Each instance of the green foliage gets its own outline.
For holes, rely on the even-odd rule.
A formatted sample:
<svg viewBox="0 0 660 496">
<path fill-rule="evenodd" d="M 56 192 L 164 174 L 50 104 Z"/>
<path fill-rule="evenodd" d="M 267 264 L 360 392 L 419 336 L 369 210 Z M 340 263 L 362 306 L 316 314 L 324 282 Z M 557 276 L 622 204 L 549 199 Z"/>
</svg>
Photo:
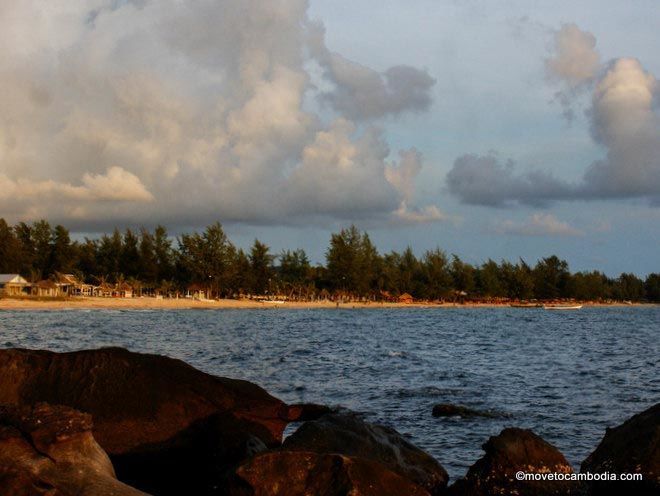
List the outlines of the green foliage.
<svg viewBox="0 0 660 496">
<path fill-rule="evenodd" d="M 152 231 L 142 227 L 138 232 L 127 228 L 123 234 L 117 229 L 96 239 L 72 241 L 68 230 L 59 224 L 53 228 L 44 219 L 30 224 L 21 222 L 11 227 L 0 217 L 0 273 L 19 273 L 31 281 L 73 272 L 91 284 L 129 282 L 138 293 L 182 294 L 192 286 L 202 288 L 209 297 L 245 295 L 283 295 L 293 298 L 309 298 L 329 295 L 372 299 L 409 293 L 416 299 L 456 301 L 460 299 L 501 297 L 519 300 L 569 298 L 583 300 L 660 301 L 660 273 L 649 274 L 644 281 L 634 274 L 625 273 L 613 279 L 598 271 L 570 273 L 567 262 L 553 255 L 539 260 L 532 269 L 523 259 L 515 263 L 488 259 L 477 267 L 455 255 L 449 256 L 439 248 L 427 251 L 418 259 L 411 248 L 380 255 L 368 235 L 354 226 L 332 234 L 326 254 L 326 266 L 312 266 L 304 250 L 285 250 L 278 256 L 271 255 L 269 246 L 256 239 L 248 253 L 234 247 L 219 223 L 210 224 L 202 233 L 181 234 L 175 249 L 165 227 L 159 225 Z"/>
<path fill-rule="evenodd" d="M 367 233 L 360 233 L 356 226 L 352 225 L 351 227 L 331 236 L 330 245 L 326 253 L 327 275 L 331 288 L 345 294 L 352 293 L 359 296 L 367 296 L 376 289 L 379 256 Z"/>
</svg>

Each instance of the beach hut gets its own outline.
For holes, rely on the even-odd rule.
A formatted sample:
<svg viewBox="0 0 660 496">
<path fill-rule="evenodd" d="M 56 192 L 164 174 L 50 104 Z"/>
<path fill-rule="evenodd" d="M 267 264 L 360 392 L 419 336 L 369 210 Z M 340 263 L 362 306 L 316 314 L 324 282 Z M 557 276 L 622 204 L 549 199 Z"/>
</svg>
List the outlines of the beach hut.
<svg viewBox="0 0 660 496">
<path fill-rule="evenodd" d="M 117 284 L 114 291 L 113 296 L 124 298 L 133 298 L 133 287 L 126 282 L 122 282 Z"/>
<path fill-rule="evenodd" d="M 0 274 L 0 295 L 5 296 L 22 296 L 29 295 L 30 291 L 30 284 L 28 281 L 18 274 Z"/>
<path fill-rule="evenodd" d="M 58 284 L 51 280 L 42 280 L 32 285 L 32 295 L 39 297 L 57 297 L 63 295 Z"/>
<path fill-rule="evenodd" d="M 94 287 L 93 285 L 82 283 L 74 274 L 57 274 L 56 282 L 62 295 L 71 296 L 92 296 L 94 292 Z"/>
<path fill-rule="evenodd" d="M 113 295 L 114 287 L 109 284 L 103 281 L 100 285 L 93 288 L 93 296 L 100 297 L 112 297 Z"/>
<path fill-rule="evenodd" d="M 410 304 L 414 302 L 413 296 L 408 293 L 404 293 L 400 295 L 398 299 L 399 303 Z"/>
<path fill-rule="evenodd" d="M 191 298 L 199 300 L 203 300 L 206 299 L 206 291 L 204 287 L 199 284 L 194 283 L 187 287 L 186 298 Z"/>
</svg>

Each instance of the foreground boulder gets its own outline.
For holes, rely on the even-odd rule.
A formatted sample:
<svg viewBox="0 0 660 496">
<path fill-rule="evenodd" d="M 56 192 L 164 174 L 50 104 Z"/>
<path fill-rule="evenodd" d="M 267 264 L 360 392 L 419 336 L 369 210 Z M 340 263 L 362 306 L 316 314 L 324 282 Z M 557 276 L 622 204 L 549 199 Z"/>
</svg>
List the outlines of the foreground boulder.
<svg viewBox="0 0 660 496">
<path fill-rule="evenodd" d="M 660 495 L 660 403 L 647 410 L 631 418 L 616 428 L 608 429 L 603 439 L 596 449 L 581 465 L 581 472 L 595 474 L 642 474 L 643 481 L 589 481 L 589 493 L 595 496 L 606 495 L 630 494 L 641 495 Z"/>
<path fill-rule="evenodd" d="M 426 490 L 375 461 L 336 454 L 324 454 L 301 451 L 277 451 L 257 455 L 237 470 L 230 491 L 231 496 L 310 496 L 314 495 L 333 496 L 430 496 Z"/>
<path fill-rule="evenodd" d="M 246 457 L 266 448 L 278 446 L 289 417 L 288 407 L 256 385 L 245 381 L 215 377 L 199 371 L 181 361 L 160 356 L 134 353 L 118 348 L 103 349 L 68 353 L 58 353 L 17 349 L 0 351 L 0 403 L 28 405 L 41 401 L 68 406 L 92 414 L 94 422 L 94 437 L 111 458 L 119 479 L 133 486 L 158 495 L 215 494 L 222 483 L 222 477 Z"/>
<path fill-rule="evenodd" d="M 466 476 L 450 487 L 449 494 L 453 496 L 489 496 L 493 495 L 542 496 L 554 496 L 583 494 L 583 486 L 575 482 L 567 481 L 518 481 L 515 474 L 520 471 L 533 474 L 556 473 L 572 474 L 573 470 L 562 454 L 553 446 L 529 430 L 514 428 L 506 428 L 498 436 L 491 437 L 483 446 L 485 455 L 470 468 Z"/>
<path fill-rule="evenodd" d="M 67 407 L 49 405 L 42 403 L 32 407 L 0 406 L 0 495 L 94 496 L 141 496 L 146 494 L 117 481 L 110 459 L 94 439 L 91 432 L 92 422 L 90 415 L 81 413 Z"/>
<path fill-rule="evenodd" d="M 446 487 L 448 479 L 447 472 L 435 459 L 406 440 L 392 428 L 366 423 L 353 414 L 345 413 L 324 415 L 317 420 L 305 423 L 283 442 L 282 450 L 310 452 L 321 454 L 338 454 L 349 457 L 372 461 L 426 489 L 430 494 L 440 494 Z"/>
</svg>

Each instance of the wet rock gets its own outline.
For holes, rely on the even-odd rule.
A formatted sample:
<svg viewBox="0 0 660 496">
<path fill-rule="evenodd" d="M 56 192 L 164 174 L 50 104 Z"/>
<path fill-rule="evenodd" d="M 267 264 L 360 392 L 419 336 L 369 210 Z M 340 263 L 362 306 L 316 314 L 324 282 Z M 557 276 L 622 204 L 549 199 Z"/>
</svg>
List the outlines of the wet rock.
<svg viewBox="0 0 660 496">
<path fill-rule="evenodd" d="M 333 412 L 333 409 L 328 406 L 310 403 L 306 403 L 304 404 L 297 404 L 289 405 L 288 410 L 288 420 L 292 422 L 299 422 L 315 420 L 324 415 Z"/>
<path fill-rule="evenodd" d="M 334 453 L 373 461 L 383 465 L 388 469 L 424 488 L 431 494 L 439 494 L 446 488 L 448 476 L 443 467 L 432 457 L 409 442 L 393 429 L 387 427 L 366 423 L 353 414 L 343 413 L 324 415 L 317 420 L 305 423 L 283 442 L 282 450 L 313 452 L 321 454 Z"/>
<path fill-rule="evenodd" d="M 573 470 L 562 454 L 553 446 L 529 430 L 514 428 L 506 428 L 498 436 L 491 437 L 483 446 L 485 455 L 470 468 L 465 478 L 459 480 L 449 488 L 449 495 L 454 496 L 488 496 L 492 495 L 543 496 L 578 495 L 583 493 L 583 485 L 569 481 L 519 481 L 516 477 L 517 471 L 536 474 L 553 473 L 572 474 Z"/>
<path fill-rule="evenodd" d="M 103 349 L 60 354 L 46 351 L 18 350 L 0 350 L 0 403 L 30 405 L 41 401 L 65 405 L 92 414 L 94 421 L 94 437 L 111 458 L 120 480 L 146 491 L 161 495 L 189 494 L 202 495 L 215 493 L 222 482 L 223 475 L 230 472 L 247 456 L 265 448 L 278 446 L 288 419 L 288 406 L 250 382 L 210 376 L 180 361 L 155 355 L 133 353 L 119 348 Z"/>
<path fill-rule="evenodd" d="M 236 478 L 231 482 L 230 495 L 235 496 L 307 496 L 312 495 L 335 496 L 430 496 L 427 491 L 414 483 L 375 461 L 336 454 L 325 454 L 301 451 L 277 451 L 257 455 L 236 470 Z"/>
<path fill-rule="evenodd" d="M 491 412 L 475 410 L 464 406 L 451 404 L 438 404 L 433 407 L 432 414 L 435 417 L 446 417 L 459 416 L 464 418 L 475 417 L 497 418 L 499 415 Z"/>
<path fill-rule="evenodd" d="M 605 495 L 631 494 L 648 496 L 660 494 L 660 403 L 632 417 L 621 425 L 612 429 L 608 429 L 603 439 L 596 449 L 581 465 L 581 472 L 595 474 L 642 474 L 643 481 L 599 481 L 589 482 L 589 494 L 596 496 Z"/>
<path fill-rule="evenodd" d="M 138 496 L 146 494 L 118 481 L 109 458 L 93 438 L 91 416 L 66 407 L 40 403 L 33 407 L 0 406 L 0 494 L 19 496 L 45 495 L 52 496 Z"/>
</svg>

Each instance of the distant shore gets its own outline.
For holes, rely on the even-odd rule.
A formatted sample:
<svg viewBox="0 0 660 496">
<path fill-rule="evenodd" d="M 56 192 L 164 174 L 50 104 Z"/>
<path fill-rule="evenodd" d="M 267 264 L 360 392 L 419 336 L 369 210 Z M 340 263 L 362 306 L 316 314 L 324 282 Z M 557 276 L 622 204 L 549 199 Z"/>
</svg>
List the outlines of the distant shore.
<svg viewBox="0 0 660 496">
<path fill-rule="evenodd" d="M 83 297 L 72 297 L 55 299 L 9 298 L 0 298 L 0 310 L 33 310 L 80 309 L 246 309 L 269 308 L 313 309 L 350 308 L 492 308 L 509 307 L 509 303 L 477 303 L 473 302 L 459 303 L 443 303 L 421 302 L 408 303 L 386 302 L 336 302 L 328 300 L 322 300 L 311 302 L 290 301 L 280 302 L 238 299 L 202 300 L 187 298 L 163 298 L 145 297 L 123 298 Z M 658 306 L 653 304 L 633 303 L 635 304 L 579 302 L 586 307 L 619 307 L 642 306 Z"/>
</svg>

